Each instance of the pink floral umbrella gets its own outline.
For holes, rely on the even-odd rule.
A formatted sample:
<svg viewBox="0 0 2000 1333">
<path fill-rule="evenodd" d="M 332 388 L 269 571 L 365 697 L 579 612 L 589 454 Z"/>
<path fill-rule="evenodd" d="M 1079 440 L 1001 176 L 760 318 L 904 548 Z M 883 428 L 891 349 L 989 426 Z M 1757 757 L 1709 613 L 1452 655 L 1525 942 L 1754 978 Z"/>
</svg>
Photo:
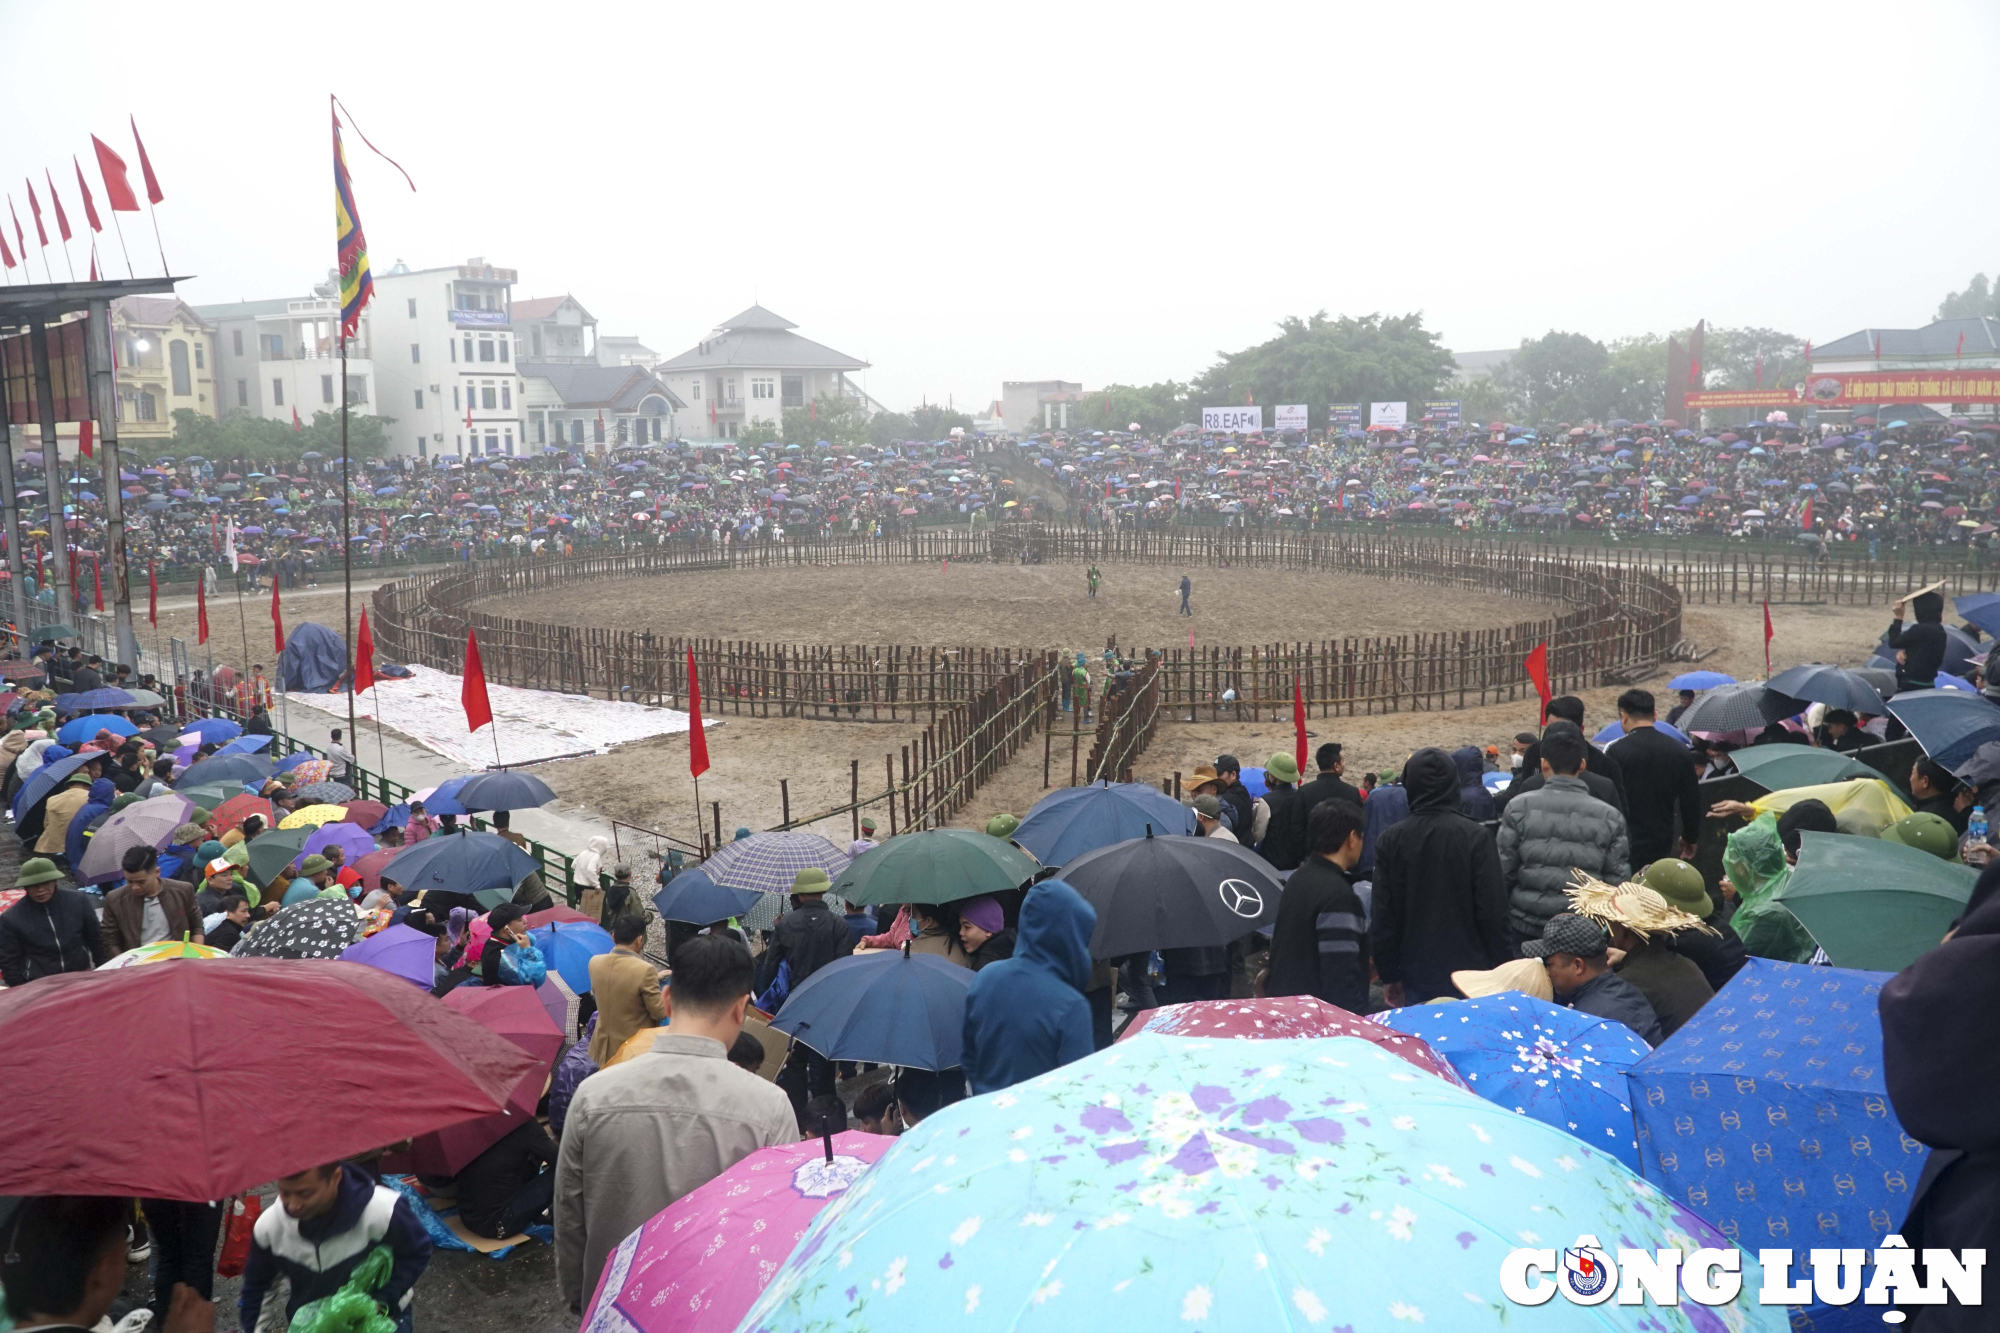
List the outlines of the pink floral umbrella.
<svg viewBox="0 0 2000 1333">
<path fill-rule="evenodd" d="M 1369 1041 L 1425 1071 L 1463 1088 L 1468 1086 L 1448 1061 L 1436 1053 L 1427 1042 L 1309 996 L 1192 1002 L 1156 1008 L 1138 1013 L 1118 1039 L 1124 1041 L 1144 1031 L 1171 1036 L 1251 1039 L 1350 1036 Z"/>
<path fill-rule="evenodd" d="M 897 1141 L 892 1137 L 852 1131 L 759 1150 L 667 1207 L 625 1238 L 608 1258 L 578 1333 L 731 1333 L 822 1209 L 848 1188 Z"/>
</svg>

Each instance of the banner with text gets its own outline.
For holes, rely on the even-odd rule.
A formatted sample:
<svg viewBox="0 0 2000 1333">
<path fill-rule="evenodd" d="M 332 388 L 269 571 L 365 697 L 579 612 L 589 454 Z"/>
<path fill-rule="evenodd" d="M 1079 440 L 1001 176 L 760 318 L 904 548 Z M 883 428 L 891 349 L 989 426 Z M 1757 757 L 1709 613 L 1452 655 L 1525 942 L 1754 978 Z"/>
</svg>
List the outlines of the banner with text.
<svg viewBox="0 0 2000 1333">
<path fill-rule="evenodd" d="M 1337 403 L 1329 406 L 1329 429 L 1341 429 L 1360 426 L 1362 422 L 1362 406 L 1358 403 Z"/>
<path fill-rule="evenodd" d="M 1407 425 L 1407 402 L 1374 402 L 1370 404 L 1370 425 L 1375 426 L 1388 426 L 1401 428 Z"/>
<path fill-rule="evenodd" d="M 1693 409 L 1710 408 L 1731 408 L 1769 406 L 1776 407 L 1805 407 L 1794 392 L 1780 389 L 1756 390 L 1718 390 L 1690 391 L 1683 396 L 1686 406 Z"/>
<path fill-rule="evenodd" d="M 1462 422 L 1462 400 L 1432 400 L 1424 402 L 1424 420 L 1434 422 L 1456 425 Z"/>
<path fill-rule="evenodd" d="M 1807 379 L 1805 400 L 1814 406 L 1833 407 L 1909 402 L 1938 403 L 2000 403 L 2000 368 L 1969 368 L 1962 371 L 1946 372 L 1934 371 L 1858 372 L 1814 374 Z"/>
<path fill-rule="evenodd" d="M 1206 432 L 1229 432 L 1244 433 L 1261 430 L 1263 426 L 1262 406 L 1242 406 L 1238 407 L 1203 407 L 1202 412 L 1202 429 Z"/>
<path fill-rule="evenodd" d="M 1276 406 L 1274 410 L 1274 428 L 1281 433 L 1289 431 L 1303 433 L 1308 430 L 1308 409 L 1306 405 L 1281 405 Z"/>
</svg>

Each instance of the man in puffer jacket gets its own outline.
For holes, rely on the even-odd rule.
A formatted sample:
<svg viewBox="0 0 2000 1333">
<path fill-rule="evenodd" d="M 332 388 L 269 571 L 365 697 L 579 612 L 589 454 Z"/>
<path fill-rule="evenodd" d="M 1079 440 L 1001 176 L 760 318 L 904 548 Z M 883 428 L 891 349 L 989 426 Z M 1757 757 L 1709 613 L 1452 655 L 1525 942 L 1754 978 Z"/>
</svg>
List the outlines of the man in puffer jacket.
<svg viewBox="0 0 2000 1333">
<path fill-rule="evenodd" d="M 1577 869 L 1614 884 L 1625 880 L 1629 872 L 1629 841 L 1625 819 L 1616 808 L 1592 796 L 1580 777 L 1589 747 L 1578 729 L 1551 726 L 1540 743 L 1545 782 L 1539 790 L 1525 792 L 1508 804 L 1497 835 L 1498 852 L 1509 893 L 1509 931 L 1515 945 L 1540 937 L 1548 919 L 1571 908 L 1566 892 Z"/>
</svg>

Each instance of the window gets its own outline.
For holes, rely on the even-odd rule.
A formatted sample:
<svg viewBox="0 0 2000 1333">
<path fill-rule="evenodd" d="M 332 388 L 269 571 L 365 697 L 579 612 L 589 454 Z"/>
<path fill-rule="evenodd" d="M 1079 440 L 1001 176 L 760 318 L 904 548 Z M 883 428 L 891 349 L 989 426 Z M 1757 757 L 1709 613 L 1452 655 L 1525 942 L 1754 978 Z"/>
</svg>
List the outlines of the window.
<svg viewBox="0 0 2000 1333">
<path fill-rule="evenodd" d="M 500 362 L 507 364 L 510 360 L 510 353 L 509 340 L 504 337 L 498 340 L 498 358 Z"/>
<path fill-rule="evenodd" d="M 247 380 L 239 378 L 236 382 L 237 402 L 239 407 L 248 407 Z"/>
<path fill-rule="evenodd" d="M 628 442 L 628 420 L 620 417 L 616 424 L 616 443 L 622 446 Z"/>
<path fill-rule="evenodd" d="M 593 424 L 593 442 L 602 445 L 605 441 L 605 426 L 602 418 L 600 415 Z"/>
<path fill-rule="evenodd" d="M 410 348 L 412 364 L 421 364 L 421 345 L 413 343 Z"/>
<path fill-rule="evenodd" d="M 194 347 L 194 364 L 196 369 L 205 369 L 205 345 L 197 342 Z"/>
<path fill-rule="evenodd" d="M 753 400 L 768 400 L 776 397 L 776 384 L 774 379 L 766 377 L 753 377 L 750 381 L 750 392 Z"/>
<path fill-rule="evenodd" d="M 788 408 L 801 407 L 805 405 L 802 376 L 783 376 L 781 380 L 782 390 L 782 406 Z"/>
<path fill-rule="evenodd" d="M 474 360 L 473 339 L 469 334 L 464 336 L 464 361 L 470 363 Z"/>
<path fill-rule="evenodd" d="M 417 440 L 417 453 L 420 458 L 427 457 L 427 441 L 425 437 L 419 436 Z"/>
<path fill-rule="evenodd" d="M 417 318 L 417 303 L 415 298 L 408 298 L 407 305 L 408 317 L 413 318 Z"/>
<path fill-rule="evenodd" d="M 283 379 L 275 378 L 271 381 L 273 402 L 274 406 L 284 406 L 284 394 Z"/>
<path fill-rule="evenodd" d="M 579 445 L 583 444 L 583 426 L 580 419 L 573 419 L 569 422 L 570 432 L 569 439 L 572 444 Z"/>
<path fill-rule="evenodd" d="M 322 402 L 329 404 L 334 403 L 334 377 L 330 375 L 322 375 Z"/>
<path fill-rule="evenodd" d="M 416 409 L 421 410 L 424 406 L 424 390 L 420 388 L 414 390 L 414 405 Z"/>
<path fill-rule="evenodd" d="M 189 363 L 189 350 L 186 341 L 176 340 L 169 344 L 169 356 L 172 390 L 175 396 L 190 396 L 192 391 Z"/>
<path fill-rule="evenodd" d="M 531 331 L 531 342 L 533 355 L 539 359 L 543 354 L 542 332 L 538 328 Z"/>
<path fill-rule="evenodd" d="M 139 421 L 148 422 L 157 420 L 156 400 L 151 393 L 142 391 L 135 396 L 135 404 L 136 416 Z"/>
<path fill-rule="evenodd" d="M 698 379 L 691 383 L 691 400 L 695 402 L 701 401 L 702 395 L 702 382 Z"/>
<path fill-rule="evenodd" d="M 447 340 L 448 355 L 451 362 L 456 363 L 457 359 L 457 344 L 455 340 Z"/>
<path fill-rule="evenodd" d="M 726 403 L 734 405 L 737 401 L 737 386 L 735 378 L 731 377 L 722 382 L 724 390 L 722 396 Z"/>
<path fill-rule="evenodd" d="M 368 384 L 365 376 L 351 376 L 347 383 L 347 401 L 350 406 L 365 406 L 368 400 Z"/>
<path fill-rule="evenodd" d="M 503 383 L 500 387 L 501 401 L 500 406 L 504 409 L 511 409 L 512 405 L 511 399 L 512 397 L 511 384 Z"/>
<path fill-rule="evenodd" d="M 515 454 L 514 438 L 511 430 L 504 431 L 504 448 L 506 454 L 511 455 Z"/>
<path fill-rule="evenodd" d="M 456 383 L 453 387 L 453 406 L 455 411 L 462 406 L 460 399 L 460 388 Z"/>
<path fill-rule="evenodd" d="M 537 413 L 534 419 L 535 431 L 535 443 L 542 445 L 547 444 L 547 420 L 545 416 Z"/>
<path fill-rule="evenodd" d="M 234 356 L 242 357 L 244 353 L 242 329 L 233 329 L 232 334 L 232 352 Z"/>
<path fill-rule="evenodd" d="M 489 432 L 486 437 L 486 454 L 493 455 L 500 453 L 500 440 L 497 434 Z"/>
<path fill-rule="evenodd" d="M 482 339 L 479 343 L 479 359 L 483 362 L 491 362 L 495 360 L 494 345 L 491 339 Z"/>
<path fill-rule="evenodd" d="M 481 386 L 479 406 L 484 410 L 493 410 L 496 406 L 496 396 L 494 386 L 489 383 Z"/>
</svg>

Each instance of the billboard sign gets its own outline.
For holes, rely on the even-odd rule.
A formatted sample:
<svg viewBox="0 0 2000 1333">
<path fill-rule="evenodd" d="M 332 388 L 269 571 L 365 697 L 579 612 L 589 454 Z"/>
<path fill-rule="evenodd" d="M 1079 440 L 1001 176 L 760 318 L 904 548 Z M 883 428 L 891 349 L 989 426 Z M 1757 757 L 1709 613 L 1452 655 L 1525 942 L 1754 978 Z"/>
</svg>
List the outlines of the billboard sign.
<svg viewBox="0 0 2000 1333">
<path fill-rule="evenodd" d="M 1462 400 L 1433 400 L 1424 402 L 1424 419 L 1428 421 L 1458 425 L 1462 420 Z"/>
<path fill-rule="evenodd" d="M 1280 432 L 1291 431 L 1305 433 L 1308 429 L 1308 409 L 1306 405 L 1281 405 L 1274 408 L 1274 428 Z"/>
<path fill-rule="evenodd" d="M 1374 402 L 1370 404 L 1370 425 L 1375 426 L 1388 426 L 1401 428 L 1407 425 L 1407 402 Z"/>
<path fill-rule="evenodd" d="M 1342 429 L 1362 426 L 1362 405 L 1358 403 L 1337 403 L 1329 406 L 1328 411 L 1329 429 Z"/>
<path fill-rule="evenodd" d="M 1202 431 L 1207 432 L 1225 432 L 1244 433 L 1263 430 L 1262 406 L 1242 406 L 1238 407 L 1202 407 Z"/>
</svg>

